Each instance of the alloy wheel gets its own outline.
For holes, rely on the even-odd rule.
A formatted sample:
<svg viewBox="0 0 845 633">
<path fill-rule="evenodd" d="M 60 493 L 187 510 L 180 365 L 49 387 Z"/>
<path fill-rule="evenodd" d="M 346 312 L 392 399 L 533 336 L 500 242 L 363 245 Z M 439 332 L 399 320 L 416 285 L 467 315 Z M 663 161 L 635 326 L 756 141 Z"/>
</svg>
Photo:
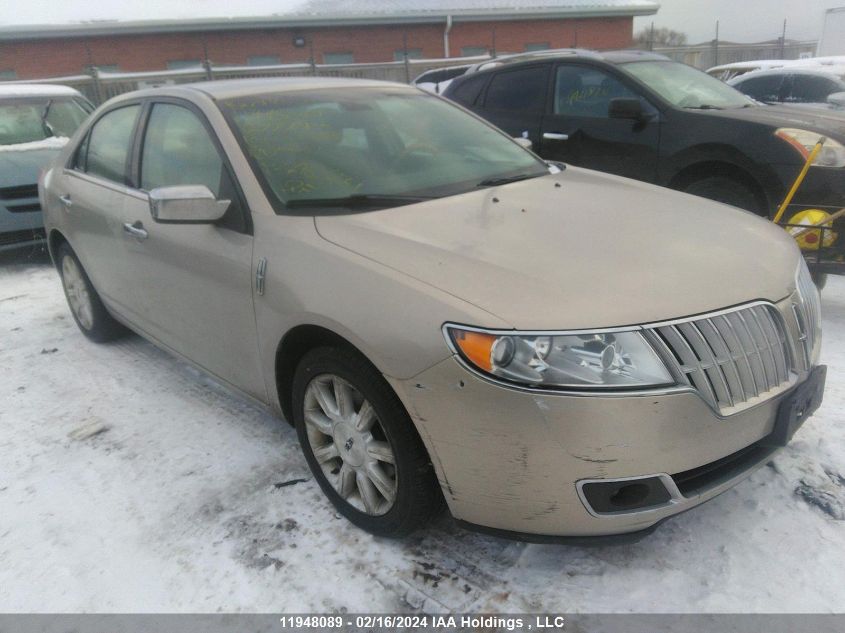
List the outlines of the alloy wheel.
<svg viewBox="0 0 845 633">
<path fill-rule="evenodd" d="M 349 382 L 333 374 L 323 374 L 312 379 L 305 391 L 304 406 L 305 428 L 311 450 L 325 477 L 339 495 L 357 510 L 373 516 L 383 515 L 393 507 L 397 492 L 396 460 L 393 449 L 371 403 Z"/>
</svg>

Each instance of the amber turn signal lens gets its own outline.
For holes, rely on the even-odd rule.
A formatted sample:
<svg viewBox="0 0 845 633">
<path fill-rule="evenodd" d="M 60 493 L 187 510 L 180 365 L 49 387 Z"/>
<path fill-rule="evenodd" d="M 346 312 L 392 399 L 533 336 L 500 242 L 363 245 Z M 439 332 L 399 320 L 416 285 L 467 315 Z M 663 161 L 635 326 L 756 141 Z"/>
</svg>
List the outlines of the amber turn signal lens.
<svg viewBox="0 0 845 633">
<path fill-rule="evenodd" d="M 491 355 L 493 344 L 499 338 L 493 335 L 484 333 L 452 329 L 451 334 L 455 343 L 467 360 L 476 366 L 486 371 L 492 371 Z"/>
</svg>

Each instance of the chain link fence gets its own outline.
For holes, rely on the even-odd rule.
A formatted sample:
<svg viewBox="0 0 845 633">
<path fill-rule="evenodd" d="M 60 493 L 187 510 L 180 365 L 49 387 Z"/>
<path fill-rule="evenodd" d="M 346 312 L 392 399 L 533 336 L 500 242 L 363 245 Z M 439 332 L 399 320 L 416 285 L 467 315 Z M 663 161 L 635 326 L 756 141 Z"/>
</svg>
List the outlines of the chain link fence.
<svg viewBox="0 0 845 633">
<path fill-rule="evenodd" d="M 323 64 L 306 63 L 266 66 L 215 66 L 210 61 L 194 68 L 154 72 L 123 73 L 119 72 L 101 72 L 94 68 L 87 74 L 10 82 L 0 82 L 0 85 L 16 83 L 65 85 L 78 90 L 94 103 L 98 105 L 115 96 L 139 89 L 205 81 L 248 78 L 313 76 L 318 77 L 339 77 L 378 80 L 408 83 L 424 72 L 435 69 L 480 62 L 489 59 L 488 55 L 476 57 L 421 60 L 417 59 L 382 63 L 368 63 L 327 65 Z"/>
</svg>

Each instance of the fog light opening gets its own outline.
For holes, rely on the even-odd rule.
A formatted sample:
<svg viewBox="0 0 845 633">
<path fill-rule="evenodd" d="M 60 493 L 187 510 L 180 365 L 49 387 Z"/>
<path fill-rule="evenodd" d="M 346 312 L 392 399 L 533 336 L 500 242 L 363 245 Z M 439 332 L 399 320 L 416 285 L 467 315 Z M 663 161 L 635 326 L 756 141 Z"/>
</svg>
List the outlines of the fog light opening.
<svg viewBox="0 0 845 633">
<path fill-rule="evenodd" d="M 641 506 L 648 497 L 651 490 L 648 485 L 641 483 L 632 483 L 620 487 L 609 499 L 611 504 L 621 509 Z"/>
</svg>

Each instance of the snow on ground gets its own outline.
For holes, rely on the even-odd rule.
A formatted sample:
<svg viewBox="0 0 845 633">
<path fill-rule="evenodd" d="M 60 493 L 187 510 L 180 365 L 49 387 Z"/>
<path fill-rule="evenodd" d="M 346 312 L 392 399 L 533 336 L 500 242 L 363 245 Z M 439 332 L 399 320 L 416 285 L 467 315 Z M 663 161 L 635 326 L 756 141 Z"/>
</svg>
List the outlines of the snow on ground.
<svg viewBox="0 0 845 633">
<path fill-rule="evenodd" d="M 824 294 L 825 326 L 823 361 L 830 365 L 826 403 L 770 465 L 718 499 L 667 522 L 658 532 L 635 545 L 597 548 L 527 545 L 461 531 L 446 517 L 402 542 L 377 539 L 353 527 L 335 513 L 310 476 L 291 428 L 136 336 L 103 347 L 90 343 L 78 332 L 68 312 L 56 274 L 44 259 L 24 261 L 0 259 L 0 612 L 37 610 L 54 612 L 375 611 L 408 610 L 622 612 L 826 612 L 842 610 L 845 589 L 845 278 L 832 278 Z"/>
</svg>

